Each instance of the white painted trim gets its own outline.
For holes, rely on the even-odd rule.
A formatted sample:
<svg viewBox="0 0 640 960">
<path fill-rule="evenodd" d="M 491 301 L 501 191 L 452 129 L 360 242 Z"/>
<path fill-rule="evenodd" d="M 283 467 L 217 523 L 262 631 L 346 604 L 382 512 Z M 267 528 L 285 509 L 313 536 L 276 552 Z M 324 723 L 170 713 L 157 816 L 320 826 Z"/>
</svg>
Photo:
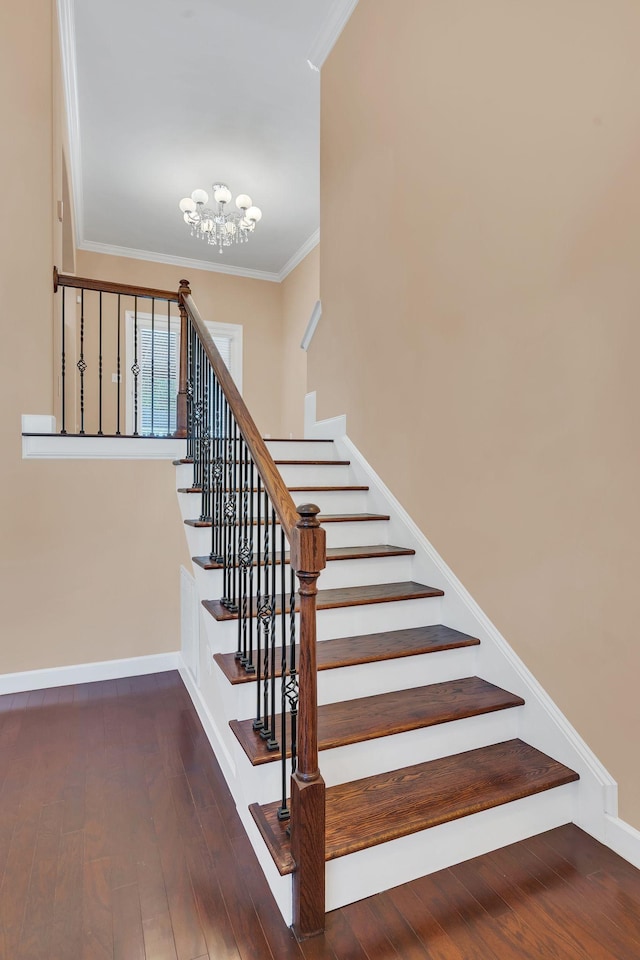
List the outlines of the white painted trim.
<svg viewBox="0 0 640 960">
<path fill-rule="evenodd" d="M 607 815 L 605 819 L 605 844 L 637 868 L 640 869 L 640 831 L 618 817 Z"/>
<path fill-rule="evenodd" d="M 219 729 L 212 715 L 209 710 L 201 690 L 196 684 L 189 670 L 182 663 L 179 667 L 180 674 L 187 689 L 214 753 L 223 770 L 224 775 L 230 788 L 236 773 L 236 765 L 227 747 Z"/>
<path fill-rule="evenodd" d="M 57 0 L 58 19 L 60 39 L 60 50 L 69 143 L 69 175 L 75 215 L 76 245 L 81 246 L 84 232 L 84 218 L 82 164 L 76 54 L 76 42 L 73 0 Z"/>
<path fill-rule="evenodd" d="M 195 269 L 272 282 L 280 282 L 282 278 L 280 273 L 270 272 L 238 267 L 217 262 L 187 258 L 166 254 L 85 240 L 77 244 L 78 249 L 113 256 L 178 266 L 186 270 Z"/>
<path fill-rule="evenodd" d="M 290 258 L 281 269 L 278 274 L 278 279 L 281 283 L 320 242 L 320 231 L 319 227 L 298 249 Z"/>
<path fill-rule="evenodd" d="M 85 251 L 132 259 L 178 266 L 186 270 L 201 270 L 241 277 L 279 283 L 283 281 L 308 254 L 319 244 L 320 232 L 318 228 L 298 249 L 278 272 L 272 272 L 234 266 L 220 262 L 187 258 L 166 254 L 86 240 L 78 240 L 77 248 Z"/>
<path fill-rule="evenodd" d="M 48 415 L 22 415 L 21 420 L 21 433 L 37 433 L 56 434 L 56 417 Z"/>
<path fill-rule="evenodd" d="M 151 459 L 174 460 L 184 458 L 186 454 L 186 441 L 172 438 L 95 437 L 56 434 L 49 436 L 22 436 L 22 459 L 40 458 L 59 459 L 93 459 L 134 460 Z"/>
<path fill-rule="evenodd" d="M 182 665 L 180 651 L 171 652 L 137 657 L 48 668 L 0 675 L 0 695 L 91 682 L 137 676 L 180 669 Z"/>
<path fill-rule="evenodd" d="M 359 0 L 334 0 L 322 27 L 309 52 L 307 60 L 311 68 L 319 71 L 322 67 L 356 7 Z"/>
<path fill-rule="evenodd" d="M 304 404 L 304 439 L 338 439 L 346 436 L 346 414 L 321 421 L 316 421 L 316 391 L 306 394 Z"/>
<path fill-rule="evenodd" d="M 322 315 L 322 305 L 319 299 L 314 306 L 301 342 L 301 348 L 307 352 L 311 343 L 320 319 Z"/>
</svg>

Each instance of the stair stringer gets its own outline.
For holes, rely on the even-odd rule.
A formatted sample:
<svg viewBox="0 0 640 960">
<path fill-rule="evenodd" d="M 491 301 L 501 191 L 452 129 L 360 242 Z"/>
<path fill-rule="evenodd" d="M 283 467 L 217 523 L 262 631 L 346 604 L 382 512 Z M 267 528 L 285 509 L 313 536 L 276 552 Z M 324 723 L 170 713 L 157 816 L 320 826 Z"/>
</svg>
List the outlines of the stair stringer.
<svg viewBox="0 0 640 960">
<path fill-rule="evenodd" d="M 519 738 L 578 772 L 581 779 L 575 784 L 573 822 L 606 845 L 610 820 L 617 817 L 617 783 L 439 554 L 346 433 L 346 417 L 337 417 L 327 421 L 315 421 L 315 394 L 309 394 L 305 404 L 305 438 L 333 437 L 339 459 L 350 459 L 353 482 L 370 486 L 369 510 L 390 515 L 387 528 L 390 540 L 415 549 L 413 578 L 443 589 L 442 622 L 465 633 L 478 637 L 481 642 L 478 653 L 478 676 L 523 697 L 526 705 L 520 713 Z"/>
</svg>

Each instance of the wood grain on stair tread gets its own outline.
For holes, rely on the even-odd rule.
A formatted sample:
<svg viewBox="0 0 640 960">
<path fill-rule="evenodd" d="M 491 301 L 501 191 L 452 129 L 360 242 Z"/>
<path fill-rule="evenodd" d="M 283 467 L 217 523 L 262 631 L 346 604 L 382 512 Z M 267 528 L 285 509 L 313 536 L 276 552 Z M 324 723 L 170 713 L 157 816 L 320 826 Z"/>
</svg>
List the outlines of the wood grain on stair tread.
<svg viewBox="0 0 640 960">
<path fill-rule="evenodd" d="M 318 642 L 316 648 L 318 670 L 324 670 L 382 661 L 479 645 L 480 640 L 443 625 L 430 625 L 421 627 L 342 638 Z M 255 674 L 248 674 L 239 663 L 234 653 L 224 654 L 215 654 L 213 658 L 231 684 L 255 682 Z M 282 648 L 276 647 L 275 660 L 278 666 L 281 662 Z M 276 675 L 280 676 L 279 667 Z"/>
<path fill-rule="evenodd" d="M 362 559 L 373 559 L 377 558 L 415 555 L 415 549 L 399 547 L 392 545 L 380 544 L 378 545 L 362 545 L 342 547 L 335 547 L 327 548 L 327 561 L 332 561 Z M 205 570 L 216 570 L 223 569 L 223 564 L 213 561 L 207 555 L 206 556 L 192 557 L 192 561 Z M 285 555 L 285 563 L 290 563 L 290 556 L 288 551 Z M 276 557 L 276 564 L 279 565 L 279 557 Z M 254 567 L 256 562 L 254 558 Z"/>
<path fill-rule="evenodd" d="M 516 739 L 328 788 L 326 794 L 326 839 L 325 858 L 329 860 L 532 795 L 578 780 L 577 773 L 520 740 Z M 249 808 L 281 873 L 286 874 L 293 870 L 289 841 L 283 824 L 276 819 L 279 802 L 265 805 L 253 804 Z"/>
<path fill-rule="evenodd" d="M 317 518 L 320 523 L 364 522 L 377 521 L 387 521 L 390 519 L 389 515 L 368 513 L 343 514 L 319 514 Z M 210 520 L 188 519 L 183 521 L 187 525 L 198 528 L 211 528 L 212 524 Z M 265 523 L 264 518 L 259 525 L 257 519 L 254 519 L 252 526 L 262 525 L 263 527 Z M 279 525 L 278 520 L 275 525 Z"/>
<path fill-rule="evenodd" d="M 484 714 L 523 705 L 523 699 L 477 677 L 468 677 L 424 686 L 322 705 L 318 706 L 318 750 L 325 750 Z M 253 719 L 231 722 L 230 726 L 254 766 L 280 759 L 280 751 L 268 751 L 265 742 L 253 728 Z M 287 713 L 287 743 L 291 743 L 290 717 Z M 275 729 L 280 729 L 281 718 L 278 714 Z"/>
<path fill-rule="evenodd" d="M 444 592 L 440 589 L 416 583 L 411 580 L 397 583 L 390 583 L 322 590 L 317 593 L 317 609 L 319 610 L 437 597 L 443 596 Z M 230 611 L 217 600 L 201 601 L 206 610 L 218 621 L 238 619 L 238 614 Z M 256 597 L 250 600 L 249 616 L 256 616 Z M 281 612 L 279 598 L 276 598 L 276 616 Z M 296 595 L 296 609 L 298 609 L 298 595 Z"/>
</svg>

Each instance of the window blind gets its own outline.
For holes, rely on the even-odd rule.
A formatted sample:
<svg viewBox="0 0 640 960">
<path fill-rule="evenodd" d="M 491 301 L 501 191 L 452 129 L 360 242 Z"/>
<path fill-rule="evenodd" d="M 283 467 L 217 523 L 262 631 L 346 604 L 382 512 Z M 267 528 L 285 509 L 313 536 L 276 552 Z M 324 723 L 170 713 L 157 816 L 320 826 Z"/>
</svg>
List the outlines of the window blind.
<svg viewBox="0 0 640 960">
<path fill-rule="evenodd" d="M 176 403 L 178 384 L 179 340 L 178 331 L 157 328 L 153 331 L 145 325 L 139 327 L 138 362 L 140 369 L 138 380 L 138 410 L 139 414 L 138 431 L 141 436 L 171 436 L 176 430 Z M 231 355 L 231 338 L 227 336 L 214 336 L 214 341 L 226 366 L 230 369 Z"/>
</svg>

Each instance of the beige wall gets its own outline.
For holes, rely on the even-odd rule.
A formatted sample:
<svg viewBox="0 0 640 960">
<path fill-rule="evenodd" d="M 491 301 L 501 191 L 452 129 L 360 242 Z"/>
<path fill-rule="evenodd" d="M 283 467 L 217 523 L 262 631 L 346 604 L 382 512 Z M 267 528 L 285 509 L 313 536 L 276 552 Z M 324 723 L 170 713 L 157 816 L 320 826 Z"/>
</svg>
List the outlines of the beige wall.
<svg viewBox="0 0 640 960">
<path fill-rule="evenodd" d="M 319 417 L 347 413 L 349 434 L 620 784 L 620 815 L 640 828 L 640 774 L 636 743 L 640 722 L 637 580 L 640 567 L 640 455 L 638 446 L 640 326 L 640 60 L 637 55 L 640 7 L 630 0 L 539 0 L 516 4 L 498 0 L 440 3 L 406 0 L 401 9 L 385 0 L 361 2 L 322 72 L 322 232 L 333 239 L 320 250 L 323 317 L 309 354 L 309 388 L 318 390 Z"/>
<path fill-rule="evenodd" d="M 53 398 L 52 265 L 62 254 L 62 227 L 57 218 L 56 201 L 62 197 L 62 149 L 64 138 L 59 122 L 60 92 L 52 85 L 54 25 L 50 0 L 27 0 L 5 6 L 0 41 L 0 98 L 3 129 L 10 131 L 0 152 L 0 181 L 4 186 L 0 246 L 3 349 L 0 353 L 2 408 L 0 423 L 2 508 L 0 512 L 0 608 L 1 612 L 0 673 L 169 651 L 179 647 L 179 564 L 189 562 L 175 494 L 174 471 L 169 464 L 154 462 L 23 461 L 21 457 L 20 414 L 51 412 Z M 24 212 L 38 207 L 37 223 Z"/>
<path fill-rule="evenodd" d="M 307 355 L 300 345 L 313 309 L 319 297 L 319 283 L 320 249 L 317 245 L 282 283 L 282 352 L 283 370 L 282 393 L 282 435 L 287 438 L 290 433 L 295 437 L 302 437 L 304 425 L 304 397 L 307 391 Z"/>
<path fill-rule="evenodd" d="M 25 0 L 4 9 L 0 37 L 1 100 L 3 129 L 12 131 L 0 152 L 0 182 L 5 185 L 0 245 L 3 349 L 0 353 L 1 382 L 3 386 L 0 437 L 3 453 L 1 484 L 4 508 L 0 511 L 0 607 L 2 614 L 0 673 L 172 651 L 179 647 L 179 565 L 190 563 L 175 494 L 175 474 L 170 464 L 159 462 L 51 461 L 21 459 L 20 414 L 50 412 L 58 405 L 60 295 L 54 303 L 51 282 L 52 263 L 73 270 L 72 201 L 64 182 L 64 155 L 68 156 L 54 12 L 52 0 Z M 204 318 L 244 325 L 244 394 L 262 429 L 275 435 L 283 430 L 281 378 L 283 323 L 283 285 L 191 270 L 188 277 Z M 77 274 L 177 289 L 183 269 L 77 252 Z M 65 224 L 58 220 L 58 200 L 65 199 Z M 294 306 L 288 307 L 286 326 L 294 326 Z M 305 384 L 300 376 L 298 404 L 301 410 Z M 37 224 L 24 212 L 38 206 Z M 105 363 L 105 387 L 111 388 L 109 370 Z M 300 287 L 292 273 L 290 290 Z"/>
</svg>

